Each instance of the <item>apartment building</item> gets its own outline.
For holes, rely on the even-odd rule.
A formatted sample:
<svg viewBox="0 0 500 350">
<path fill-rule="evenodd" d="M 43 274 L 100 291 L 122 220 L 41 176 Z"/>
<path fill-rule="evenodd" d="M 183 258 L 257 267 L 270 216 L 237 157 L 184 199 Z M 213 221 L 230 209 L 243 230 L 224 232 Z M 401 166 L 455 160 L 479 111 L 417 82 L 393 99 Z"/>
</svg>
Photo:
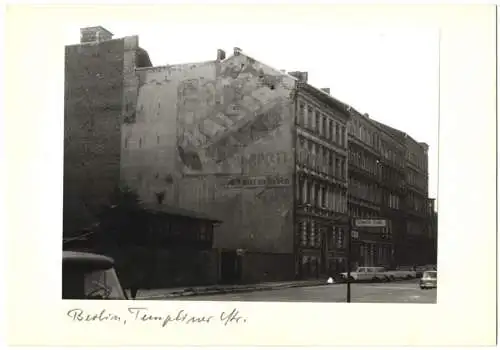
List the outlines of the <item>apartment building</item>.
<svg viewBox="0 0 500 350">
<path fill-rule="evenodd" d="M 347 186 L 348 163 L 347 159 L 348 149 L 347 123 L 349 116 L 346 105 L 328 95 L 328 89 L 318 90 L 307 84 L 306 73 L 298 73 L 299 78 L 297 101 L 297 111 L 295 122 L 296 174 L 295 207 L 296 253 L 298 266 L 296 270 L 299 277 L 303 278 L 318 277 L 322 275 L 329 275 L 345 270 L 346 265 L 346 250 Z"/>
<path fill-rule="evenodd" d="M 229 58 L 223 50 L 217 50 L 212 61 L 152 66 L 146 52 L 139 47 L 137 37 L 114 40 L 105 33 L 92 38 L 105 38 L 98 44 L 82 44 L 67 48 L 67 58 L 92 82 L 86 87 L 100 86 L 90 97 L 95 108 L 107 113 L 105 118 L 86 120 L 88 113 L 76 109 L 79 105 L 71 99 L 82 99 L 86 96 L 80 88 L 82 76 L 76 76 L 68 64 L 67 93 L 67 124 L 66 139 L 77 138 L 79 145 L 91 143 L 99 155 L 84 172 L 75 167 L 78 161 L 90 162 L 69 143 L 65 156 L 65 175 L 73 185 L 65 185 L 65 198 L 73 198 L 76 190 L 84 197 L 84 183 L 95 182 L 103 194 L 120 181 L 134 190 L 145 205 L 160 211 L 175 208 L 200 213 L 223 221 L 213 231 L 213 246 L 218 252 L 218 274 L 221 280 L 239 282 L 312 278 L 334 274 L 346 269 L 347 218 L 386 218 L 389 224 L 385 229 L 361 230 L 353 248 L 353 261 L 363 265 L 389 265 L 397 263 L 410 249 L 404 243 L 407 231 L 417 232 L 413 225 L 422 221 L 408 220 L 407 203 L 420 204 L 422 191 L 409 195 L 404 182 L 414 178 L 420 189 L 426 186 L 421 177 L 427 166 L 419 168 L 411 153 L 422 155 L 403 133 L 377 122 L 330 95 L 328 89 L 318 89 L 309 84 L 307 72 L 286 72 L 274 68 L 245 54 L 237 47 Z M 100 123 L 98 139 L 95 132 L 78 134 L 87 123 Z M 89 64 L 105 67 L 100 70 L 88 70 Z M 84 174 L 93 175 L 79 182 Z"/>
</svg>

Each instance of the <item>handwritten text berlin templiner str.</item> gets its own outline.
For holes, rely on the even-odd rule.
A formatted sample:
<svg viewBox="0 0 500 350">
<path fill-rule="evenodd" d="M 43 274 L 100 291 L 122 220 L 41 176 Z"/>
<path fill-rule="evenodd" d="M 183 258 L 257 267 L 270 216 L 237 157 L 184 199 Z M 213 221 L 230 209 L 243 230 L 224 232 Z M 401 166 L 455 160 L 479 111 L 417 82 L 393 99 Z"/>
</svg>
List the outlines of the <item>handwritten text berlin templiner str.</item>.
<svg viewBox="0 0 500 350">
<path fill-rule="evenodd" d="M 226 326 L 234 324 L 243 324 L 247 322 L 247 318 L 240 315 L 240 311 L 235 308 L 229 312 L 224 311 L 216 315 L 197 315 L 191 314 L 183 310 L 173 313 L 162 314 L 151 311 L 147 308 L 135 307 L 130 307 L 122 314 L 109 313 L 106 309 L 102 309 L 97 312 L 88 312 L 79 308 L 72 309 L 67 312 L 67 316 L 74 322 L 91 323 L 91 322 L 102 323 L 121 323 L 124 325 L 134 323 L 144 323 L 158 324 L 162 327 L 166 327 L 169 323 L 176 324 L 213 324 L 218 323 Z"/>
</svg>

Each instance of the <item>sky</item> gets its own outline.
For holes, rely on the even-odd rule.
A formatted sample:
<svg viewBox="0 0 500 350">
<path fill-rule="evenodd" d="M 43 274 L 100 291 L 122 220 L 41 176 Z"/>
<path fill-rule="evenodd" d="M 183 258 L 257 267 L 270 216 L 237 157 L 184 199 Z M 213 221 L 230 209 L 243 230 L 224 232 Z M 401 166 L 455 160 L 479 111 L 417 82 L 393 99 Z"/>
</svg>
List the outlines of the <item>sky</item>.
<svg viewBox="0 0 500 350">
<path fill-rule="evenodd" d="M 222 24 L 168 23 L 100 22 L 96 23 L 81 23 L 70 27 L 66 36 L 66 44 L 75 44 L 79 42 L 79 28 L 88 26 L 101 25 L 113 33 L 115 38 L 132 35 L 139 35 L 139 45 L 148 52 L 154 66 L 211 60 L 216 58 L 217 49 L 224 49 L 229 57 L 236 46 L 246 54 L 274 68 L 289 71 L 308 71 L 310 84 L 319 88 L 330 88 L 331 95 L 352 106 L 362 113 L 367 113 L 374 119 L 405 132 L 418 141 L 429 144 L 429 197 L 437 198 L 438 150 L 438 103 L 439 39 L 437 30 L 430 28 L 360 28 L 331 26 L 324 23 L 302 26 L 291 24 L 276 25 L 265 23 L 256 24 L 240 23 Z"/>
</svg>

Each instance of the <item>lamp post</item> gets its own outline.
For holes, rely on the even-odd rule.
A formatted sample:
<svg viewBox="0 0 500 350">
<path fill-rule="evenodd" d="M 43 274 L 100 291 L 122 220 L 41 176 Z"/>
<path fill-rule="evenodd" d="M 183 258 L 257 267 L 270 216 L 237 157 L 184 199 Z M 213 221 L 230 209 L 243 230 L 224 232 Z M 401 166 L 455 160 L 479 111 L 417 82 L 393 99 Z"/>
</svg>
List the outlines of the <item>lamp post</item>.
<svg viewBox="0 0 500 350">
<path fill-rule="evenodd" d="M 352 242 L 352 221 L 350 217 L 348 219 L 348 229 L 347 250 L 347 289 L 346 302 L 349 303 L 351 302 L 351 264 Z"/>
</svg>

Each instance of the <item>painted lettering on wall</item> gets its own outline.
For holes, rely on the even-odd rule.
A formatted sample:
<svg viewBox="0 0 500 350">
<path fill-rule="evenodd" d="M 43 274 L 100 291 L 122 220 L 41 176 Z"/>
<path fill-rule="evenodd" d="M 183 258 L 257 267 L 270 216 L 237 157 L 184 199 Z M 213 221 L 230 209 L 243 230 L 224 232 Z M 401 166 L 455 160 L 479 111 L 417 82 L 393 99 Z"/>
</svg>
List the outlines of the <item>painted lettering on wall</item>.
<svg viewBox="0 0 500 350">
<path fill-rule="evenodd" d="M 235 163 L 243 165 L 246 168 L 265 168 L 274 167 L 280 165 L 285 165 L 289 164 L 290 160 L 289 154 L 283 151 L 281 152 L 260 152 L 244 155 L 235 155 Z"/>
<path fill-rule="evenodd" d="M 241 176 L 229 180 L 226 186 L 228 188 L 246 188 L 269 187 L 281 187 L 290 185 L 290 179 L 286 177 L 280 176 L 254 176 L 256 177 Z"/>
</svg>

